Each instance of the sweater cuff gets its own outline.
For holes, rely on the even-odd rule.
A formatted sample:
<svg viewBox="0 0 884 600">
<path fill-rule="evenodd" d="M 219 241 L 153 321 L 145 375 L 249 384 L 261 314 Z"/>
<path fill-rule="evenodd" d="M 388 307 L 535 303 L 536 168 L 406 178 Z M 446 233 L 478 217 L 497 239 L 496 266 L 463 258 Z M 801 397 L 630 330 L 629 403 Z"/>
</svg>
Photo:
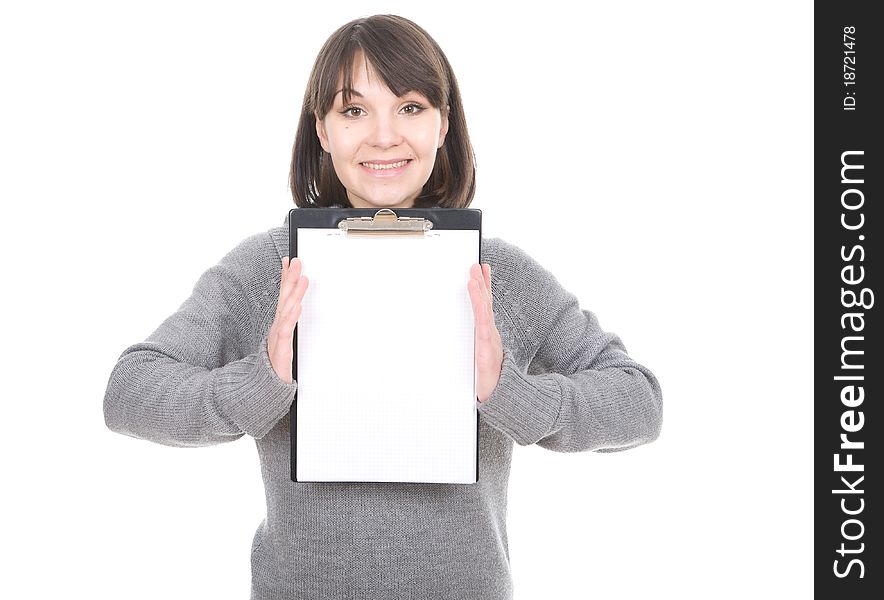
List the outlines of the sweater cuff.
<svg viewBox="0 0 884 600">
<path fill-rule="evenodd" d="M 521 371 L 505 347 L 504 357 L 499 381 L 493 392 L 485 402 L 476 402 L 477 408 L 487 422 L 510 437 L 520 445 L 533 444 L 547 435 L 551 430 L 558 416 L 562 401 L 561 387 L 555 379 L 542 376 L 533 376 Z"/>
<path fill-rule="evenodd" d="M 258 352 L 220 368 L 215 379 L 216 397 L 221 411 L 243 432 L 257 439 L 267 434 L 272 428 L 289 410 L 294 400 L 297 384 L 296 380 L 289 384 L 280 379 L 272 367 L 267 350 L 267 341 L 265 337 L 262 341 Z"/>
</svg>

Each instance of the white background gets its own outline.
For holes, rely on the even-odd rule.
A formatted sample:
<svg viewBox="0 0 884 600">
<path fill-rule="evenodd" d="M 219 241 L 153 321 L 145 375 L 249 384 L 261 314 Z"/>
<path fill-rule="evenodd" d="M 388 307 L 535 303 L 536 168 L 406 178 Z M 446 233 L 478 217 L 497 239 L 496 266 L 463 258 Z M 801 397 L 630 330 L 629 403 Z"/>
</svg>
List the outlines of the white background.
<svg viewBox="0 0 884 600">
<path fill-rule="evenodd" d="M 516 599 L 675 596 L 683 598 L 810 597 L 812 590 L 812 8 L 809 2 L 562 2 L 483 4 L 476 2 L 17 2 L 0 8 L 0 133 L 3 287 L 3 481 L 1 597 L 15 598 L 248 598 L 250 541 L 265 509 L 257 455 L 252 440 L 200 449 L 173 449 L 111 433 L 103 424 L 102 399 L 113 364 L 127 346 L 143 339 L 188 296 L 199 275 L 247 236 L 282 224 L 292 201 L 286 186 L 291 147 L 308 72 L 322 43 L 337 27 L 356 17 L 388 12 L 412 18 L 440 43 L 457 73 L 479 166 L 475 207 L 483 209 L 485 233 L 518 244 L 548 269 L 658 376 L 664 391 L 664 431 L 657 442 L 619 454 L 563 454 L 516 445 L 509 489 L 509 543 Z"/>
</svg>

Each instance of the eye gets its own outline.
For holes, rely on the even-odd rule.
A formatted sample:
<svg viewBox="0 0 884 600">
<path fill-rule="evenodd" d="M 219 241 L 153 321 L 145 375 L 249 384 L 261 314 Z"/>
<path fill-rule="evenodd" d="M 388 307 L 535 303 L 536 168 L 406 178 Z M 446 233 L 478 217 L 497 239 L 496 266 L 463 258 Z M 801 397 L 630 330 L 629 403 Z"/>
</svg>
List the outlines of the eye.
<svg viewBox="0 0 884 600">
<path fill-rule="evenodd" d="M 354 118 L 362 115 L 360 114 L 352 114 L 351 111 L 358 111 L 365 112 L 361 108 L 354 106 L 346 107 L 340 111 L 344 116 Z"/>
<path fill-rule="evenodd" d="M 424 108 L 423 106 L 417 103 L 411 103 L 402 108 L 403 112 L 404 111 L 408 114 L 412 115 L 420 113 Z"/>
</svg>

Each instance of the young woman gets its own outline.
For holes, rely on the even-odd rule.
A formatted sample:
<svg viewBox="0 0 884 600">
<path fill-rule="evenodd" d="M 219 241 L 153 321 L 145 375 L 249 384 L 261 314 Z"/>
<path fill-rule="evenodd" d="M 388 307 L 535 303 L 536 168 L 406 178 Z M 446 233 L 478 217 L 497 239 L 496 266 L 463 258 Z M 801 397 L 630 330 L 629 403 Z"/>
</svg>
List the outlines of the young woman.
<svg viewBox="0 0 884 600">
<path fill-rule="evenodd" d="M 112 371 L 104 402 L 106 424 L 114 431 L 173 446 L 200 446 L 232 441 L 248 434 L 256 441 L 266 493 L 267 515 L 256 531 L 252 548 L 252 598 L 422 598 L 511 599 L 512 593 L 506 526 L 507 485 L 513 444 L 535 444 L 559 452 L 623 450 L 656 439 L 661 423 L 661 388 L 651 372 L 631 359 L 617 336 L 601 330 L 595 317 L 547 271 L 518 248 L 494 237 L 482 240 L 483 265 L 473 265 L 468 287 L 475 315 L 480 472 L 478 484 L 295 483 L 290 480 L 288 412 L 298 388 L 291 371 L 293 334 L 309 284 L 298 259 L 287 260 L 287 227 L 276 227 L 248 238 L 200 277 L 190 298 L 145 341 L 127 348 Z M 290 180 L 295 203 L 300 207 L 467 207 L 473 198 L 475 167 L 457 82 L 444 53 L 425 31 L 405 18 L 383 15 L 350 21 L 334 33 L 320 51 L 307 88 L 293 152 Z"/>
</svg>

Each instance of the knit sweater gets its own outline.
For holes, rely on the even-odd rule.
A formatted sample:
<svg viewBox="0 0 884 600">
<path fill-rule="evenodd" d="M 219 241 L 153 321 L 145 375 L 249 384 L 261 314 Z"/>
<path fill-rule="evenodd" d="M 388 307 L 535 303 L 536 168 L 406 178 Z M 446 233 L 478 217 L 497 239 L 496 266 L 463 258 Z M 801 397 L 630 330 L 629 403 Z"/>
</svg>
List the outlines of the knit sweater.
<svg viewBox="0 0 884 600">
<path fill-rule="evenodd" d="M 266 342 L 278 298 L 282 256 L 288 255 L 288 231 L 285 225 L 248 237 L 199 278 L 190 297 L 145 340 L 126 348 L 112 370 L 104 399 L 105 422 L 112 431 L 170 446 L 191 447 L 231 442 L 247 434 L 256 442 L 266 494 L 266 518 L 258 525 L 251 549 L 252 599 L 334 600 L 339 599 L 501 600 L 513 597 L 506 524 L 507 490 L 513 444 L 535 444 L 557 452 L 622 450 L 655 440 L 661 427 L 661 390 L 653 373 L 630 358 L 617 335 L 602 331 L 594 314 L 579 307 L 576 297 L 562 288 L 554 276 L 517 247 L 497 238 L 482 239 L 482 261 L 491 265 L 494 318 L 505 350 L 498 386 L 484 403 L 479 403 L 479 481 L 473 484 L 357 483 L 296 483 L 291 481 L 289 412 L 298 384 L 281 381 L 270 364 Z"/>
</svg>

